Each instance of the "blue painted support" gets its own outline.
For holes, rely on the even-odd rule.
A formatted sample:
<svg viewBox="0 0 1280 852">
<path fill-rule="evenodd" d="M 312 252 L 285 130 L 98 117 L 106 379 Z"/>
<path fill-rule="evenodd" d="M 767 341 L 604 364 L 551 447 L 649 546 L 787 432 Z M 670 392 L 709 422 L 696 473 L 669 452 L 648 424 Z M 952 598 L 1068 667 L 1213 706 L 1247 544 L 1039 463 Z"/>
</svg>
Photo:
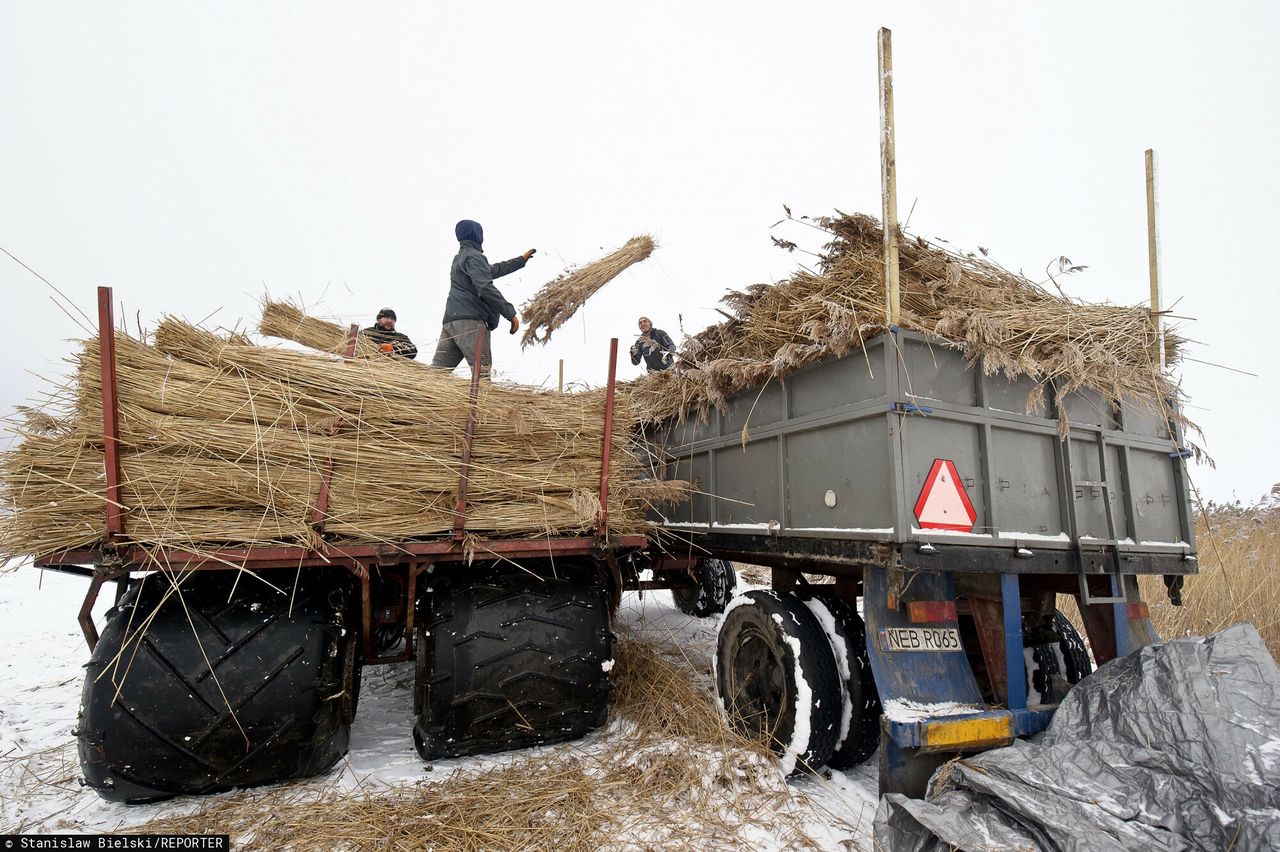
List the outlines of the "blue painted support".
<svg viewBox="0 0 1280 852">
<path fill-rule="evenodd" d="M 905 603 L 899 608 L 889 609 L 887 602 L 887 578 L 885 569 L 869 567 L 864 572 L 863 614 L 866 627 L 867 649 L 881 702 L 903 699 L 919 703 L 957 702 L 965 704 L 984 705 L 982 696 L 964 651 L 888 651 L 884 635 L 886 631 L 901 628 L 929 627 L 958 630 L 958 623 L 953 621 L 919 625 L 911 623 L 905 611 Z M 955 600 L 954 586 L 950 574 L 921 572 L 910 576 L 906 594 L 916 600 Z"/>
<path fill-rule="evenodd" d="M 1020 591 L 1018 574 L 1001 574 L 1002 605 L 1003 611 L 1008 701 L 1007 705 L 1011 711 L 1022 711 L 1027 709 L 1025 685 L 1026 680 L 1024 651 L 1020 605 Z"/>
<path fill-rule="evenodd" d="M 1127 596 L 1123 587 L 1121 578 L 1114 575 L 1110 578 L 1111 586 L 1111 593 L 1113 597 L 1121 597 L 1125 602 L 1112 604 L 1116 647 L 1116 657 L 1126 656 L 1133 649 L 1130 639 L 1130 626 L 1129 622 Z"/>
</svg>

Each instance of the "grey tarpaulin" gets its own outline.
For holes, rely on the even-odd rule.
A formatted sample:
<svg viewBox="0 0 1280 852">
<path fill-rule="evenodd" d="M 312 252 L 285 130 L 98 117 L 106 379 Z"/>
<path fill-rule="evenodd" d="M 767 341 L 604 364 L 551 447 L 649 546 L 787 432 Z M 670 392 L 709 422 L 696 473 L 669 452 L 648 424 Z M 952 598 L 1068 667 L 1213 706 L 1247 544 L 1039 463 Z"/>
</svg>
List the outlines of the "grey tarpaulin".
<svg viewBox="0 0 1280 852">
<path fill-rule="evenodd" d="M 1070 691 L 1042 736 L 946 764 L 935 776 L 925 801 L 894 794 L 882 798 L 873 826 L 876 847 L 885 850 L 1000 849 L 1049 849 L 1082 850 L 1280 849 L 1280 671 L 1253 626 L 1242 622 L 1210 636 L 1175 640 L 1144 648 L 1104 666 Z"/>
</svg>

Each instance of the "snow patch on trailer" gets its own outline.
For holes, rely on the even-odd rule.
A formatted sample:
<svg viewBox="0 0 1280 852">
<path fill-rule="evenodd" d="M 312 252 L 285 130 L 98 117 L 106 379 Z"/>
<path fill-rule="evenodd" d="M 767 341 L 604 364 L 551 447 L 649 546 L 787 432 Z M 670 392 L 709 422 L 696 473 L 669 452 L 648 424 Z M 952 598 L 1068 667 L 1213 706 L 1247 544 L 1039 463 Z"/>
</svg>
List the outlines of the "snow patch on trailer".
<svg viewBox="0 0 1280 852">
<path fill-rule="evenodd" d="M 939 716 L 965 715 L 983 713 L 988 709 L 978 705 L 953 702 L 925 703 L 896 698 L 883 701 L 883 715 L 892 722 L 908 723 Z"/>
</svg>

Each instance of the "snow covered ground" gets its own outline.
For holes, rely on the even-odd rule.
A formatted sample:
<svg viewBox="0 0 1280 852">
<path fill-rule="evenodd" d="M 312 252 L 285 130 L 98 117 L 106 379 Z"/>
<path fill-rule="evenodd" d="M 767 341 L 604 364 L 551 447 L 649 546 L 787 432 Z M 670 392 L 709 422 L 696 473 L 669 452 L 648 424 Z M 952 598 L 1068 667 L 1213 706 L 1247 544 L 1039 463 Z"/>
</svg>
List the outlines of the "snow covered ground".
<svg viewBox="0 0 1280 852">
<path fill-rule="evenodd" d="M 73 732 L 88 651 L 75 618 L 88 585 L 87 579 L 24 567 L 0 576 L 0 742 L 0 832 L 106 832 L 160 817 L 193 813 L 210 799 L 188 798 L 154 805 L 128 806 L 105 802 L 80 784 Z M 347 759 L 326 776 L 310 783 L 317 788 L 354 789 L 378 784 L 395 785 L 442 778 L 460 768 L 484 768 L 513 758 L 475 758 L 424 765 L 412 745 L 412 665 L 367 669 Z M 877 805 L 875 759 L 853 771 L 792 781 L 808 834 L 824 849 L 871 849 L 871 827 Z M 619 623 L 624 632 L 670 643 L 691 658 L 709 658 L 714 648 L 716 619 L 694 620 L 674 609 L 666 592 L 625 596 Z M 114 589 L 106 588 L 95 611 L 100 626 Z M 767 849 L 771 839 L 759 836 L 757 845 Z M 582 742 L 542 750 L 585 747 Z"/>
</svg>

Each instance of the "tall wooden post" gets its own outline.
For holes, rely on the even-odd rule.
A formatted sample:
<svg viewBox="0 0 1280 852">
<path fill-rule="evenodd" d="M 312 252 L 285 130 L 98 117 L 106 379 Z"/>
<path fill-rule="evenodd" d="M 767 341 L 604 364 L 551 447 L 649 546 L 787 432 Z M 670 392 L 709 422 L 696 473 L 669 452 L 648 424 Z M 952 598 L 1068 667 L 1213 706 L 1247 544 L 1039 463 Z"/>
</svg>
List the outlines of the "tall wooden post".
<svg viewBox="0 0 1280 852">
<path fill-rule="evenodd" d="M 1150 295 L 1150 309 L 1155 341 L 1156 351 L 1153 355 L 1153 361 L 1158 364 L 1162 372 L 1165 367 L 1165 354 L 1161 296 L 1159 276 L 1159 248 L 1157 226 L 1156 182 L 1153 149 L 1147 149 L 1145 153 L 1146 186 Z"/>
<path fill-rule="evenodd" d="M 882 223 L 884 235 L 884 276 L 886 288 L 886 322 L 892 326 L 900 322 L 900 298 L 897 235 L 896 167 L 893 106 L 891 31 L 887 28 L 880 28 L 878 35 L 878 69 L 880 100 L 881 138 Z"/>
<path fill-rule="evenodd" d="M 564 359 L 559 359 L 559 371 L 558 392 L 563 393 L 564 389 Z"/>
</svg>

